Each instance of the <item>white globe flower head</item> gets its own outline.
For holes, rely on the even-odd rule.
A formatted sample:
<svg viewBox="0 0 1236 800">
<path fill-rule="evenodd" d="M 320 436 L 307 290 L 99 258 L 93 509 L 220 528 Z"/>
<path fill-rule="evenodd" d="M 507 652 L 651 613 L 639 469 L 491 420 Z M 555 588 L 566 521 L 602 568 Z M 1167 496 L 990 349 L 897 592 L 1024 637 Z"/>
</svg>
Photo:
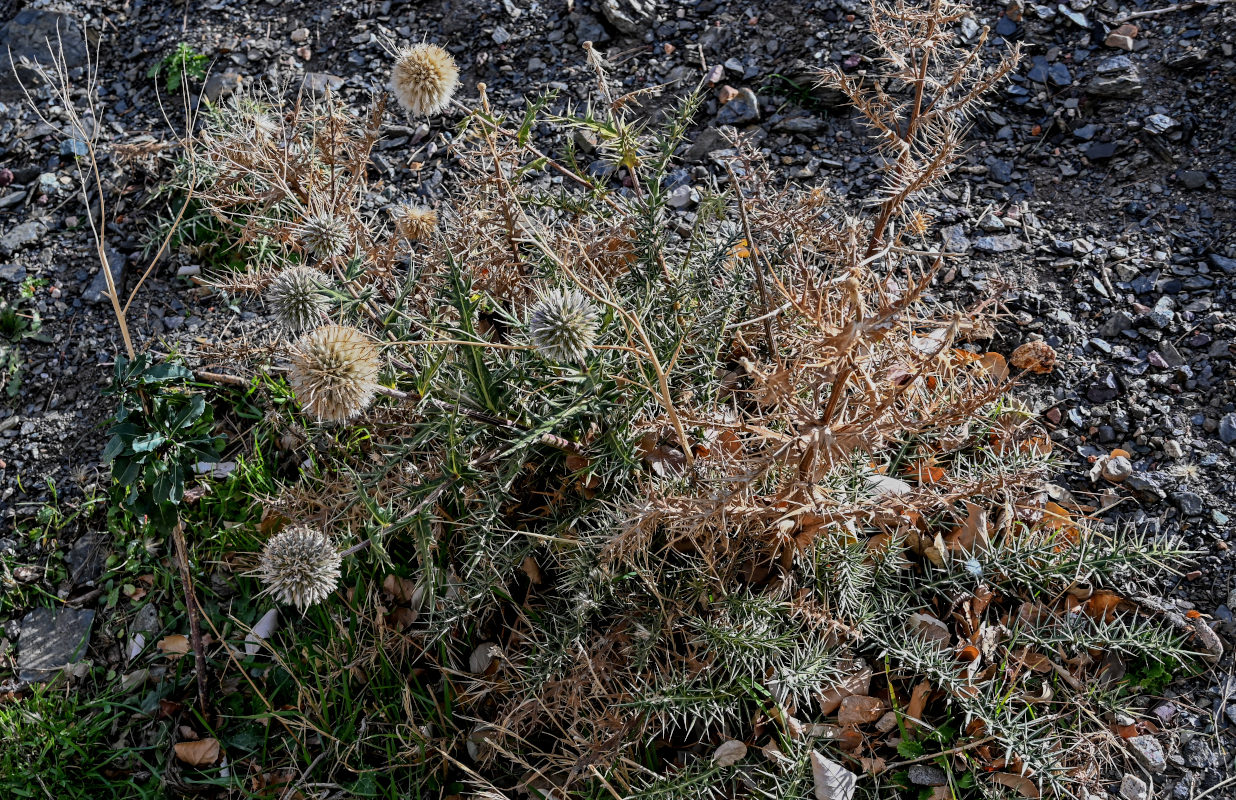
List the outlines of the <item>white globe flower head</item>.
<svg viewBox="0 0 1236 800">
<path fill-rule="evenodd" d="M 324 325 L 302 336 L 289 350 L 291 365 L 288 375 L 289 382 L 297 399 L 305 410 L 322 422 L 341 423 L 354 418 L 369 406 L 378 390 L 381 361 L 379 350 L 372 340 L 359 330 L 350 326 Z"/>
<path fill-rule="evenodd" d="M 459 84 L 459 72 L 454 60 L 448 52 L 437 45 L 422 43 L 403 48 L 397 55 L 391 74 L 391 89 L 400 105 L 407 111 L 413 114 L 431 116 L 441 113 L 449 104 Z"/>
<path fill-rule="evenodd" d="M 587 296 L 576 290 L 564 290 L 555 288 L 541 294 L 531 309 L 527 325 L 528 333 L 532 346 L 546 358 L 553 361 L 583 363 L 595 344 L 600 328 L 601 314 Z"/>
<path fill-rule="evenodd" d="M 326 535 L 316 528 L 306 525 L 292 525 L 269 539 L 263 549 L 256 573 L 268 592 L 282 603 L 295 606 L 302 612 L 327 598 L 339 584 L 342 554 Z"/>
<path fill-rule="evenodd" d="M 351 246 L 351 233 L 345 220 L 329 212 L 315 212 L 307 215 L 296 231 L 296 236 L 299 242 L 310 255 L 323 260 L 347 254 Z"/>
<path fill-rule="evenodd" d="M 321 323 L 330 305 L 326 294 L 327 278 L 323 273 L 311 267 L 299 265 L 281 271 L 270 284 L 265 297 L 279 324 L 289 333 L 299 333 Z"/>
</svg>

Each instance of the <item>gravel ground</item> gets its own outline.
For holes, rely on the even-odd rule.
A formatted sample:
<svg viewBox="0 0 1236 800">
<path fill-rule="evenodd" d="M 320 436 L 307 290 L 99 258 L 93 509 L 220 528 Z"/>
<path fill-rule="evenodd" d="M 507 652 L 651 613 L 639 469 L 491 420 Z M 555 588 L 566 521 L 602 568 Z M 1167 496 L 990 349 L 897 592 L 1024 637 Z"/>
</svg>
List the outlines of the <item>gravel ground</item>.
<svg viewBox="0 0 1236 800">
<path fill-rule="evenodd" d="M 1051 493 L 1063 505 L 1105 510 L 1105 520 L 1183 538 L 1200 556 L 1181 579 L 1162 587 L 1162 602 L 1176 612 L 1201 611 L 1225 640 L 1236 632 L 1232 540 L 1236 389 L 1233 385 L 1233 277 L 1236 273 L 1236 89 L 1236 4 L 1192 3 L 1164 14 L 1161 3 L 1088 0 L 1042 5 L 982 3 L 961 30 L 972 41 L 991 26 L 990 55 L 1019 40 L 1027 54 L 1016 75 L 974 121 L 969 150 L 954 182 L 928 204 L 945 247 L 970 254 L 940 282 L 940 298 L 981 295 L 1007 287 L 1007 311 L 991 349 L 1006 353 L 1024 341 L 1041 337 L 1060 352 L 1059 368 L 1023 390 L 1048 421 L 1062 464 Z M 855 117 L 832 93 L 811 89 L 809 67 L 827 62 L 864 69 L 863 8 L 852 0 L 574 0 L 450 0 L 314 3 L 303 0 L 166 4 L 135 0 L 57 4 L 0 2 L 0 44 L 23 56 L 60 26 L 70 60 L 83 65 L 82 28 L 100 37 L 102 139 L 128 146 L 132 157 L 104 163 L 115 221 L 108 226 L 109 261 L 124 285 L 132 288 L 146 268 L 152 218 L 166 214 L 166 199 L 153 194 L 167 163 L 159 158 L 182 112 L 146 73 L 177 42 L 187 42 L 214 62 L 204 95 L 216 100 L 249 83 L 301 86 L 365 108 L 386 79 L 387 43 L 425 39 L 446 45 L 460 63 L 466 93 L 483 80 L 498 103 L 514 110 L 547 86 L 583 98 L 591 85 L 579 44 L 595 42 L 630 88 L 708 80 L 712 85 L 672 203 L 685 220 L 692 212 L 695 186 L 724 174 L 720 127 L 732 125 L 757 141 L 788 181 L 826 184 L 857 200 L 873 193 L 873 161 Z M 7 72 L 0 82 L 0 294 L 16 305 L 24 320 L 37 311 L 43 325 L 34 335 L 0 341 L 0 550 L 21 550 L 5 531 L 56 495 L 65 503 L 107 480 L 98 460 L 111 399 L 101 395 L 120 344 L 75 183 L 74 149 L 37 120 Z M 1157 791 L 1185 800 L 1229 775 L 1236 743 L 1236 685 L 1227 653 L 1212 673 L 1174 686 L 1142 704 L 1180 729 L 1167 742 L 1166 773 L 1154 777 Z M 159 262 L 131 305 L 128 322 L 137 346 L 192 354 L 203 329 L 243 332 L 265 324 L 261 314 L 225 306 L 177 273 L 194 271 L 195 255 L 177 251 Z M 377 193 L 438 197 L 450 166 L 444 143 L 452 124 L 449 114 L 428 126 L 391 117 L 372 178 Z M 1118 486 L 1089 474 L 1116 447 L 1129 453 L 1129 478 Z M 22 624 L 16 617 L 3 627 L 10 639 Z"/>
</svg>

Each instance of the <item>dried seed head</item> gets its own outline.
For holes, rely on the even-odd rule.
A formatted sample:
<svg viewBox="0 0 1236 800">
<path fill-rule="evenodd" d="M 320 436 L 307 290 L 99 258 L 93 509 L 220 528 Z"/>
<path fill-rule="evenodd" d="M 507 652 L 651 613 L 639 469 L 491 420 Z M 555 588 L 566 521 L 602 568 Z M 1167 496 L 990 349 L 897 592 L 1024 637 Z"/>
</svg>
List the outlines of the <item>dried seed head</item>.
<svg viewBox="0 0 1236 800">
<path fill-rule="evenodd" d="M 308 215 L 297 230 L 297 238 L 308 253 L 319 259 L 328 259 L 346 253 L 351 245 L 350 231 L 344 219 L 328 213 L 316 212 Z"/>
<path fill-rule="evenodd" d="M 1029 341 L 1016 348 L 1011 355 L 1009 361 L 1014 367 L 1043 375 L 1053 370 L 1057 360 L 1057 354 L 1055 350 L 1043 341 Z"/>
<path fill-rule="evenodd" d="M 304 335 L 291 347 L 289 382 L 302 407 L 322 422 L 344 422 L 361 413 L 372 401 L 378 386 L 380 359 L 378 350 L 372 341 L 356 328 L 328 324 Z"/>
<path fill-rule="evenodd" d="M 273 115 L 262 111 L 258 111 L 253 113 L 251 118 L 252 130 L 254 137 L 260 140 L 267 140 L 275 137 L 280 130 L 280 124 Z"/>
<path fill-rule="evenodd" d="M 392 71 L 391 89 L 400 105 L 410 113 L 429 116 L 436 115 L 445 109 L 458 86 L 458 69 L 454 60 L 447 51 L 436 45 L 422 43 L 403 48 L 398 54 Z"/>
<path fill-rule="evenodd" d="M 269 539 L 263 549 L 256 574 L 269 592 L 284 604 L 294 605 L 302 611 L 322 601 L 334 591 L 340 579 L 341 553 L 321 531 L 306 525 L 292 525 Z"/>
<path fill-rule="evenodd" d="M 438 218 L 434 208 L 405 204 L 398 207 L 394 213 L 397 232 L 408 241 L 424 241 L 431 237 L 437 226 Z"/>
<path fill-rule="evenodd" d="M 583 362 L 595 343 L 600 323 L 600 314 L 584 294 L 576 290 L 553 289 L 542 294 L 532 308 L 528 323 L 528 332 L 532 345 L 545 357 L 551 360 L 566 362 Z"/>
<path fill-rule="evenodd" d="M 314 268 L 298 265 L 281 271 L 267 289 L 266 299 L 280 325 L 290 333 L 299 333 L 320 323 L 330 304 L 324 292 L 327 284 L 326 276 Z"/>
</svg>

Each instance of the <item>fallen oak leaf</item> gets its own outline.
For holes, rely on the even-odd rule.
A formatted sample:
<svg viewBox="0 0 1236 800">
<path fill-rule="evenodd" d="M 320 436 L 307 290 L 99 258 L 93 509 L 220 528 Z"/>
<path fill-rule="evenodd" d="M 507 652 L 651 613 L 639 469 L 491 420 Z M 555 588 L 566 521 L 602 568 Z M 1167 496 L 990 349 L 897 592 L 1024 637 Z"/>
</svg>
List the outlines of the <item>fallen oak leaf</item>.
<svg viewBox="0 0 1236 800">
<path fill-rule="evenodd" d="M 200 767 L 212 764 L 218 760 L 221 750 L 218 740 L 213 738 L 209 738 L 196 741 L 183 741 L 174 745 L 174 751 L 177 759 L 191 766 Z"/>
<path fill-rule="evenodd" d="M 190 652 L 190 644 L 188 639 L 185 635 L 179 634 L 172 634 L 156 642 L 156 646 L 159 651 L 172 658 L 178 658 Z"/>
</svg>

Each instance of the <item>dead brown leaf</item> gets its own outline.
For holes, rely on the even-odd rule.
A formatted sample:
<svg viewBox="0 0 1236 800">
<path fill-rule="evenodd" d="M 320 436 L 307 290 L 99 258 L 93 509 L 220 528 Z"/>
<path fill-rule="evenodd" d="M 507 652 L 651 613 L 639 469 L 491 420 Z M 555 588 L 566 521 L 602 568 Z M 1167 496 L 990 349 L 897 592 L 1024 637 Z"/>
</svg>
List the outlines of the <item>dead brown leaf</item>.
<svg viewBox="0 0 1236 800">
<path fill-rule="evenodd" d="M 192 766 L 200 767 L 212 764 L 218 760 L 221 750 L 218 740 L 213 738 L 209 738 L 196 741 L 183 741 L 174 745 L 174 751 L 177 758 L 181 761 Z"/>
</svg>

